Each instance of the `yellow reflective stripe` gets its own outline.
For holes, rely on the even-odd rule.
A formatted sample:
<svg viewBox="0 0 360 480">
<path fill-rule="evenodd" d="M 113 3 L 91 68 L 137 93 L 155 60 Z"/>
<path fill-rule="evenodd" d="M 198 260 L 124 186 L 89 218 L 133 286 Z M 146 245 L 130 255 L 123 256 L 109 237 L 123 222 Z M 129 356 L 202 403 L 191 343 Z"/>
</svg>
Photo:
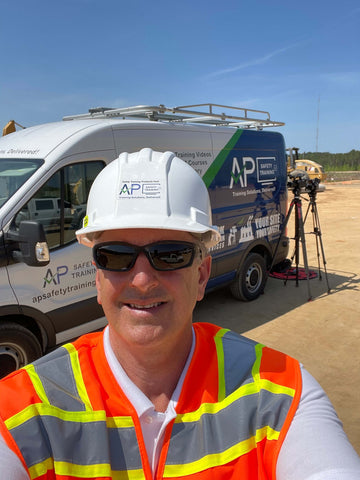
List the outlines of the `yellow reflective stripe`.
<svg viewBox="0 0 360 480">
<path fill-rule="evenodd" d="M 90 400 L 88 396 L 84 381 L 82 376 L 79 359 L 78 357 L 78 353 L 73 344 L 67 344 L 62 346 L 68 351 L 72 367 L 78 393 L 81 399 L 84 404 L 87 411 L 92 411 L 92 406 Z M 30 378 L 36 391 L 36 392 L 43 403 L 50 403 L 49 401 L 42 383 L 37 373 L 33 364 L 30 364 L 22 368 L 27 371 Z"/>
<path fill-rule="evenodd" d="M 262 355 L 262 351 L 264 347 L 264 345 L 259 343 L 255 345 L 255 349 L 256 359 L 253 365 L 252 371 L 252 375 L 254 379 L 255 382 L 259 383 L 260 381 L 260 367 Z"/>
<path fill-rule="evenodd" d="M 261 389 L 266 390 L 274 394 L 283 394 L 294 397 L 295 393 L 295 390 L 289 387 L 277 384 L 266 379 L 261 379 L 259 371 L 263 345 L 259 344 L 255 347 L 257 350 L 257 357 L 253 369 L 252 374 L 254 378 L 254 382 L 243 385 L 222 400 L 216 403 L 204 403 L 195 411 L 182 414 L 178 414 L 175 420 L 175 423 L 182 423 L 199 421 L 202 415 L 207 414 L 215 414 L 219 412 L 241 397 L 242 397 L 258 393 Z"/>
<path fill-rule="evenodd" d="M 84 404 L 87 411 L 92 409 L 92 407 L 85 385 L 81 371 L 78 353 L 76 349 L 73 344 L 70 343 L 62 346 L 68 351 L 74 375 L 76 382 L 78 392 L 80 397 Z"/>
<path fill-rule="evenodd" d="M 111 466 L 108 464 L 81 465 L 74 464 L 67 462 L 59 462 L 55 461 L 54 465 L 57 475 L 64 475 L 71 476 L 79 478 L 90 477 L 96 478 L 101 477 L 111 477 Z"/>
<path fill-rule="evenodd" d="M 111 471 L 111 465 L 107 464 L 83 465 L 72 464 L 67 462 L 62 462 L 52 461 L 52 459 L 48 459 L 43 462 L 37 464 L 29 468 L 29 471 L 31 480 L 47 473 L 47 471 L 55 469 L 57 475 L 70 476 L 77 478 L 92 478 L 97 479 L 100 477 L 109 477 L 116 480 L 144 480 L 145 478 L 144 473 L 142 469 L 119 471 Z"/>
<path fill-rule="evenodd" d="M 31 480 L 45 474 L 50 470 L 54 469 L 54 464 L 53 459 L 50 458 L 42 462 L 32 466 L 28 468 L 30 474 L 30 478 Z"/>
<path fill-rule="evenodd" d="M 111 478 L 115 480 L 144 480 L 145 478 L 144 472 L 143 469 L 136 469 L 138 470 L 117 471 L 112 471 L 112 476 Z"/>
<path fill-rule="evenodd" d="M 280 432 L 273 429 L 270 427 L 266 426 L 262 428 L 257 430 L 255 435 L 257 444 L 258 443 L 262 441 L 262 440 L 266 438 L 268 440 L 276 440 L 280 437 Z"/>
<path fill-rule="evenodd" d="M 182 465 L 166 465 L 164 471 L 164 477 L 175 477 L 195 474 L 209 468 L 225 465 L 256 448 L 256 444 L 266 438 L 270 440 L 275 440 L 279 437 L 279 433 L 268 427 L 264 427 L 261 429 L 257 430 L 255 436 L 254 436 L 231 447 L 223 452 L 207 455 L 197 461 Z"/>
<path fill-rule="evenodd" d="M 39 377 L 36 372 L 33 364 L 29 364 L 22 368 L 26 370 L 32 382 L 36 392 L 42 402 L 46 403 L 50 403 L 44 389 L 43 385 Z"/>
<path fill-rule="evenodd" d="M 112 479 L 117 480 L 144 480 L 145 478 L 144 472 L 142 468 L 137 470 L 117 471 L 113 471 L 112 474 Z"/>
<path fill-rule="evenodd" d="M 272 393 L 277 394 L 284 394 L 289 396 L 294 397 L 295 393 L 295 389 L 281 385 L 272 382 L 266 379 L 260 379 L 259 383 L 261 388 L 261 389 L 269 391 Z"/>
<path fill-rule="evenodd" d="M 224 354 L 222 338 L 230 329 L 222 329 L 217 332 L 214 338 L 216 348 L 218 363 L 218 401 L 222 401 L 226 395 L 226 391 L 224 371 Z"/>
<path fill-rule="evenodd" d="M 258 344 L 255 346 L 256 356 L 256 360 L 253 366 L 252 373 L 254 380 L 259 386 L 259 390 L 264 389 L 272 393 L 277 394 L 284 394 L 289 396 L 294 397 L 295 393 L 295 389 L 281 385 L 277 384 L 266 379 L 261 379 L 260 374 L 260 367 L 262 355 L 262 351 L 265 345 L 262 344 Z"/>
<path fill-rule="evenodd" d="M 240 397 L 253 394 L 259 391 L 258 387 L 255 383 L 251 383 L 239 387 L 236 391 L 229 395 L 223 400 L 221 402 L 213 403 L 205 403 L 201 404 L 199 408 L 195 411 L 182 414 L 178 414 L 175 420 L 175 423 L 194 422 L 199 420 L 203 414 L 215 414 L 226 408 Z"/>
<path fill-rule="evenodd" d="M 83 423 L 89 423 L 93 422 L 106 421 L 107 427 L 110 428 L 124 428 L 135 427 L 131 416 L 117 417 L 106 417 L 105 411 L 96 411 L 68 412 L 53 406 L 51 406 L 44 404 L 31 404 L 22 411 L 6 420 L 5 423 L 6 427 L 10 430 L 24 423 L 28 420 L 36 416 L 44 415 L 58 418 L 64 421 Z"/>
<path fill-rule="evenodd" d="M 290 396 L 294 396 L 294 391 L 293 389 L 276 384 L 267 380 L 259 380 L 258 383 L 253 382 L 239 387 L 236 391 L 229 395 L 223 400 L 221 402 L 213 403 L 204 403 L 195 411 L 182 414 L 178 414 L 175 420 L 175 423 L 182 423 L 199 421 L 202 415 L 207 414 L 216 414 L 230 405 L 239 398 L 258 393 L 260 388 L 265 389 L 275 394 L 286 394 Z"/>
<path fill-rule="evenodd" d="M 204 403 L 195 411 L 182 414 L 178 414 L 175 420 L 175 423 L 193 422 L 197 421 L 205 414 L 216 414 L 227 407 L 241 397 L 255 394 L 259 392 L 259 385 L 255 383 L 250 383 L 240 387 L 234 392 L 225 398 L 223 401 L 215 403 Z M 292 394 L 291 389 L 264 380 L 260 382 L 265 384 L 263 388 L 265 388 L 273 393 L 283 393 Z M 290 393 L 285 391 L 286 388 Z"/>
<path fill-rule="evenodd" d="M 108 428 L 129 428 L 134 427 L 134 423 L 132 417 L 130 416 L 123 416 L 119 417 L 109 417 L 106 419 L 106 423 Z"/>
</svg>

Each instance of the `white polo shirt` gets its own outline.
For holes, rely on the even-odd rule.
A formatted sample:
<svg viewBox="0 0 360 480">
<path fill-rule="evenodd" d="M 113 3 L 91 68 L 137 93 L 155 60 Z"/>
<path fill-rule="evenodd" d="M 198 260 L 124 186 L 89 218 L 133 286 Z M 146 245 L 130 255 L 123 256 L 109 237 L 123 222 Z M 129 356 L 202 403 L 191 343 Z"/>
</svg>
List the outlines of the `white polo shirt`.
<svg viewBox="0 0 360 480">
<path fill-rule="evenodd" d="M 177 404 L 185 377 L 192 358 L 195 346 L 195 336 L 193 331 L 193 338 L 191 350 L 179 380 L 166 410 L 164 413 L 156 411 L 153 404 L 148 398 L 128 377 L 118 361 L 111 347 L 109 337 L 109 329 L 107 326 L 104 332 L 104 344 L 105 354 L 110 367 L 117 381 L 136 411 L 139 418 L 150 465 L 154 475 L 156 470 L 163 442 L 163 438 L 166 427 L 176 416 L 175 408 Z"/>
</svg>

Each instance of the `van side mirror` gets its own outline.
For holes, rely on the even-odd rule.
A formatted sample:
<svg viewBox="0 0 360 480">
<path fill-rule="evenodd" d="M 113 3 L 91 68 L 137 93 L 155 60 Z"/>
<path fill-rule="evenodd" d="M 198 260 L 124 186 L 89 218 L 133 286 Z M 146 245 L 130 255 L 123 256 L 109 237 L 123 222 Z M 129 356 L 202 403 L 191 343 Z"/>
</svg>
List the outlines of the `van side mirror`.
<svg viewBox="0 0 360 480">
<path fill-rule="evenodd" d="M 8 232 L 6 238 L 12 241 L 18 242 L 20 251 L 16 256 L 25 263 L 30 266 L 46 266 L 50 260 L 50 256 L 43 225 L 34 221 L 22 221 L 19 226 L 19 232 Z M 13 252 L 14 257 L 16 252 Z"/>
</svg>

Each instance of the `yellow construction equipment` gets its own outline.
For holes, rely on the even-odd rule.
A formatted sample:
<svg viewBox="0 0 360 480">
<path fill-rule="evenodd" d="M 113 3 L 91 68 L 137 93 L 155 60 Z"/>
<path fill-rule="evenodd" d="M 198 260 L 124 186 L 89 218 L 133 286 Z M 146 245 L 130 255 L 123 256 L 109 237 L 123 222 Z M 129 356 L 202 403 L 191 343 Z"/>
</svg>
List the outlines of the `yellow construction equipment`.
<svg viewBox="0 0 360 480">
<path fill-rule="evenodd" d="M 10 120 L 7 124 L 3 129 L 2 136 L 3 136 L 7 135 L 16 131 L 16 125 L 24 129 L 25 127 L 19 124 L 13 120 Z"/>
<path fill-rule="evenodd" d="M 324 182 L 327 176 L 325 172 L 323 167 L 318 163 L 314 161 L 307 159 L 300 159 L 298 154 L 299 148 L 294 147 L 287 149 L 288 155 L 287 154 L 288 159 L 287 168 L 288 174 L 294 170 L 301 170 L 305 171 L 308 175 L 310 179 L 318 179 L 322 182 Z"/>
</svg>

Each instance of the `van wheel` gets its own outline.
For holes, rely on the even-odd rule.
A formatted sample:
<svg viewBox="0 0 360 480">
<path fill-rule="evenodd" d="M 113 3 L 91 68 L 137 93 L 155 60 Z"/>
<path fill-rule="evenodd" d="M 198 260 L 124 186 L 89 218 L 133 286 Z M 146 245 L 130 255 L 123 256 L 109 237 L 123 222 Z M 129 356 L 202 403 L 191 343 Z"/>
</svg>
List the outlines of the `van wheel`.
<svg viewBox="0 0 360 480">
<path fill-rule="evenodd" d="M 231 293 L 236 299 L 244 301 L 250 301 L 259 297 L 263 292 L 266 280 L 266 263 L 263 257 L 257 253 L 250 253 L 246 258 L 239 272 L 235 281 L 230 285 Z"/>
<path fill-rule="evenodd" d="M 22 367 L 27 364 L 42 356 L 42 350 L 39 342 L 34 334 L 23 326 L 13 323 L 4 323 L 0 325 L 0 378 L 1 378 L 15 370 Z"/>
</svg>

